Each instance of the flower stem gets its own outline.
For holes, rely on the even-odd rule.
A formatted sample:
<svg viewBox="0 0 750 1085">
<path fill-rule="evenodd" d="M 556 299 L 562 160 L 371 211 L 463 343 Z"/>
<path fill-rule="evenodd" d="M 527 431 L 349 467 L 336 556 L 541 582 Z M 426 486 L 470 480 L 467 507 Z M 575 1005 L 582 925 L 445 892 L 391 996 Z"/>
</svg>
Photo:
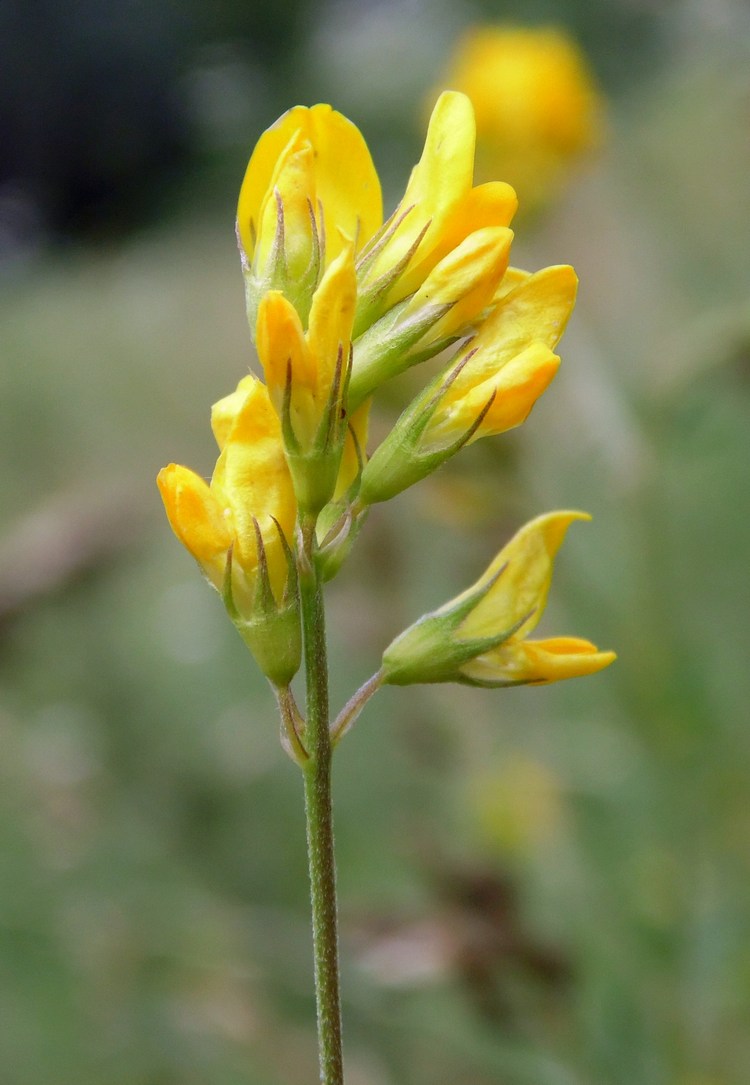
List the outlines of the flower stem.
<svg viewBox="0 0 750 1085">
<path fill-rule="evenodd" d="M 320 1075 L 321 1085 L 343 1085 L 343 1069 L 338 949 L 336 884 L 331 789 L 332 744 L 329 729 L 328 674 L 322 587 L 314 558 L 315 541 L 314 520 L 302 523 L 302 553 L 300 557 L 300 589 L 307 687 L 307 718 L 305 744 L 309 759 L 302 765 L 304 784 L 315 969 Z"/>
<path fill-rule="evenodd" d="M 348 731 L 354 724 L 365 705 L 381 686 L 384 680 L 384 673 L 382 667 L 356 691 L 330 726 L 331 739 L 334 746 Z"/>
</svg>

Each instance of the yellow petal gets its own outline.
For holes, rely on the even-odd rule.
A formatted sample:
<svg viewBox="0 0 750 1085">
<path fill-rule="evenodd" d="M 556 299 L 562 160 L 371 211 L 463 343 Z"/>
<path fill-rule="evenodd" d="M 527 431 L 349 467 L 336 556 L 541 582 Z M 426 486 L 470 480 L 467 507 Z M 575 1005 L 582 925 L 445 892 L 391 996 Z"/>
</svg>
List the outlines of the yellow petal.
<svg viewBox="0 0 750 1085">
<path fill-rule="evenodd" d="M 501 227 L 475 230 L 434 268 L 407 306 L 403 315 L 404 319 L 426 305 L 452 303 L 450 311 L 430 329 L 429 338 L 433 342 L 449 335 L 468 324 L 486 308 L 494 297 L 507 266 L 513 234 L 511 230 Z"/>
<path fill-rule="evenodd" d="M 269 566 L 273 585 L 279 592 L 286 575 L 282 552 L 278 552 L 274 540 L 278 535 L 272 519 L 279 522 L 287 538 L 291 538 L 296 514 L 293 487 L 282 444 L 280 424 L 265 386 L 256 380 L 250 387 L 232 426 L 214 472 L 211 488 L 219 502 L 230 509 L 236 538 L 235 558 L 244 571 L 251 572 L 257 567 L 257 558 L 254 521 L 258 522 L 263 538 L 269 549 Z M 272 562 L 271 547 L 277 555 Z"/>
<path fill-rule="evenodd" d="M 457 202 L 446 222 L 444 233 L 450 241 L 450 230 L 455 230 L 454 239 L 459 233 L 479 228 L 484 225 L 509 226 L 518 206 L 518 198 L 512 186 L 503 181 L 490 181 L 470 189 Z"/>
<path fill-rule="evenodd" d="M 584 639 L 573 637 L 560 637 L 536 641 L 513 641 L 476 658 L 461 668 L 462 674 L 476 681 L 487 682 L 503 681 L 544 684 L 563 679 L 590 675 L 611 664 L 617 658 L 614 652 L 600 652 L 594 644 Z"/>
<path fill-rule="evenodd" d="M 229 433 L 237 415 L 245 400 L 249 389 L 258 379 L 252 375 L 248 375 L 241 379 L 235 391 L 214 404 L 211 409 L 211 422 L 212 430 L 220 451 L 224 448 Z"/>
<path fill-rule="evenodd" d="M 560 364 L 560 358 L 542 344 L 534 343 L 502 368 L 496 376 L 485 381 L 462 400 L 463 411 L 473 421 L 494 393 L 494 398 L 489 409 L 469 443 L 473 442 L 483 437 L 504 432 L 521 424 L 525 421 L 534 405 L 555 377 Z"/>
<path fill-rule="evenodd" d="M 493 300 L 497 302 L 506 296 L 531 277 L 531 273 L 527 271 L 513 267 L 508 267 L 499 285 Z"/>
<path fill-rule="evenodd" d="M 431 115 L 422 156 L 412 172 L 401 206 L 405 208 L 417 204 L 424 221 L 440 209 L 449 206 L 472 187 L 475 143 L 475 127 L 473 107 L 465 95 L 450 90 L 440 95 Z"/>
<path fill-rule="evenodd" d="M 324 210 L 326 230 L 326 264 L 332 262 L 346 245 L 346 238 L 355 239 L 358 249 L 379 229 L 382 219 L 382 200 L 380 184 L 368 147 L 358 128 L 344 116 L 325 104 L 319 104 L 308 110 L 306 131 L 316 153 L 316 175 L 318 199 Z"/>
<path fill-rule="evenodd" d="M 268 291 L 262 298 L 259 306 L 256 328 L 256 343 L 259 359 L 263 368 L 270 395 L 277 412 L 281 411 L 287 380 L 288 371 L 291 366 L 292 396 L 297 400 L 314 395 L 317 384 L 316 362 L 309 349 L 298 313 L 294 307 L 280 291 Z"/>
<path fill-rule="evenodd" d="M 237 214 L 237 223 L 240 242 L 248 258 L 252 259 L 256 240 L 260 230 L 260 216 L 261 208 L 268 193 L 279 159 L 292 138 L 304 128 L 303 116 L 308 112 L 305 107 L 297 106 L 285 113 L 261 135 L 250 158 L 240 191 Z"/>
<path fill-rule="evenodd" d="M 481 423 L 468 442 L 472 443 L 480 438 L 504 432 L 523 423 L 536 402 L 552 381 L 560 365 L 560 359 L 542 343 L 532 343 L 529 347 L 487 377 L 484 364 L 476 372 L 471 368 L 475 357 L 470 357 L 463 370 L 445 392 L 437 409 L 424 434 L 423 448 L 435 449 L 447 447 L 468 431 L 489 404 Z"/>
<path fill-rule="evenodd" d="M 257 235 L 261 205 L 267 195 L 278 159 L 293 136 L 299 131 L 313 149 L 315 157 L 315 202 L 320 201 L 325 210 L 328 261 L 333 260 L 344 245 L 338 230 L 363 242 L 379 228 L 382 217 L 382 204 L 379 181 L 367 146 L 357 127 L 328 105 L 320 104 L 310 108 L 298 106 L 286 113 L 262 135 L 250 159 L 240 193 L 238 208 L 238 232 L 242 246 L 250 259 L 254 249 L 253 230 Z"/>
<path fill-rule="evenodd" d="M 307 342 L 316 367 L 317 396 L 321 409 L 327 400 L 336 366 L 340 348 L 342 352 L 343 364 L 347 365 L 356 303 L 357 291 L 353 245 L 349 242 L 333 263 L 329 266 L 313 296 L 309 319 Z"/>
<path fill-rule="evenodd" d="M 394 266 L 410 249 L 423 229 L 428 228 L 412 261 L 413 265 L 425 265 L 418 279 L 408 269 L 397 285 L 395 294 L 389 298 L 391 304 L 412 292 L 424 279 L 427 273 L 450 248 L 444 248 L 430 260 L 427 254 L 433 253 L 435 238 L 440 236 L 446 214 L 453 205 L 471 189 L 473 173 L 474 139 L 475 134 L 473 111 L 470 101 L 464 95 L 449 91 L 443 93 L 436 104 L 429 123 L 423 152 L 419 162 L 413 169 L 406 191 L 394 215 L 394 221 L 405 216 L 376 261 L 369 277 L 373 279 Z"/>
<path fill-rule="evenodd" d="M 521 638 L 535 627 L 544 610 L 551 581 L 554 558 L 571 523 L 577 520 L 590 520 L 589 514 L 566 510 L 545 514 L 524 525 L 496 557 L 484 574 L 469 592 L 490 583 L 496 575 L 496 580 L 459 627 L 458 635 L 462 638 L 492 636 L 523 621 L 513 638 Z"/>
<path fill-rule="evenodd" d="M 314 232 L 318 232 L 318 225 L 312 220 L 317 208 L 314 148 L 298 131 L 282 153 L 277 163 L 268 191 L 260 209 L 257 245 L 257 263 L 263 268 L 276 236 L 280 199 L 283 212 L 284 256 L 289 277 L 293 280 L 304 276 L 315 256 Z"/>
<path fill-rule="evenodd" d="M 539 341 L 553 349 L 560 340 L 575 303 L 578 280 L 574 270 L 567 265 L 547 267 L 527 278 L 502 299 L 484 323 L 470 347 L 486 358 L 491 369 L 518 353 L 532 342 Z"/>
<path fill-rule="evenodd" d="M 471 234 L 480 229 L 491 227 L 508 227 L 518 204 L 515 192 L 510 186 L 502 182 L 491 182 L 476 188 L 466 190 L 441 214 L 435 214 L 429 231 L 410 264 L 389 294 L 389 302 L 394 303 L 410 293 L 420 285 L 435 265 Z"/>
<path fill-rule="evenodd" d="M 172 463 L 160 471 L 157 480 L 169 522 L 176 536 L 203 567 L 218 588 L 221 581 L 221 574 L 228 550 L 232 542 L 232 535 L 221 506 L 205 481 L 188 468 Z"/>
</svg>

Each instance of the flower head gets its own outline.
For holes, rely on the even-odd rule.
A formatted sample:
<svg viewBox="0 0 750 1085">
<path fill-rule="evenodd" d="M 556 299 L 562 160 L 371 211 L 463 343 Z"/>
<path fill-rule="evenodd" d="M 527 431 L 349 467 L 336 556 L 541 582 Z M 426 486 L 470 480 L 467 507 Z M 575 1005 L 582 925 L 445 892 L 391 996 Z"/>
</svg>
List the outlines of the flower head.
<svg viewBox="0 0 750 1085">
<path fill-rule="evenodd" d="M 602 101 L 586 59 L 579 48 L 563 30 L 552 27 L 530 28 L 507 26 L 481 26 L 470 29 L 460 40 L 444 74 L 444 84 L 466 93 L 475 107 L 477 130 L 477 161 L 479 174 L 504 177 L 518 190 L 524 211 L 547 202 L 558 190 L 573 163 L 602 140 Z"/>
<path fill-rule="evenodd" d="M 295 106 L 263 133 L 250 159 L 240 191 L 237 213 L 237 232 L 245 273 L 251 331 L 255 333 L 255 316 L 260 298 L 269 289 L 282 290 L 297 308 L 302 320 L 306 322 L 313 293 L 323 272 L 349 244 L 358 247 L 379 228 L 382 218 L 382 203 L 379 180 L 362 134 L 349 120 L 326 104 L 311 107 Z"/>
<path fill-rule="evenodd" d="M 198 562 L 210 582 L 222 595 L 233 619 L 267 675 L 280 684 L 288 682 L 299 667 L 299 628 L 295 568 L 288 541 L 293 537 L 296 507 L 292 482 L 284 454 L 278 418 L 270 402 L 266 387 L 254 377 L 245 377 L 232 394 L 215 404 L 212 410 L 212 426 L 220 452 L 210 485 L 188 468 L 172 463 L 161 471 L 157 479 L 170 524 L 178 538 Z"/>
<path fill-rule="evenodd" d="M 585 513 L 562 511 L 545 514 L 526 524 L 500 552 L 482 576 L 471 588 L 419 621 L 394 640 L 383 655 L 384 682 L 395 684 L 454 681 L 479 686 L 502 686 L 533 683 L 540 684 L 593 673 L 609 665 L 616 658 L 613 652 L 601 652 L 589 641 L 575 637 L 559 637 L 540 640 L 527 640 L 543 613 L 551 582 L 554 558 L 572 521 L 590 519 Z"/>
</svg>

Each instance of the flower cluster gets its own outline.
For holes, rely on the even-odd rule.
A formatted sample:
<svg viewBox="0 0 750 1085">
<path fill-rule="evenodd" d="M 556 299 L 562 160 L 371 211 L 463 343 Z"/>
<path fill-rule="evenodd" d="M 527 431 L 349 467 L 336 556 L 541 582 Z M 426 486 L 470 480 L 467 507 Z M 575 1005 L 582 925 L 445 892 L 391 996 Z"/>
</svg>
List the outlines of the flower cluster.
<svg viewBox="0 0 750 1085">
<path fill-rule="evenodd" d="M 555 350 L 575 302 L 577 276 L 565 265 L 531 274 L 509 266 L 515 191 L 502 181 L 474 185 L 475 121 L 470 99 L 458 92 L 440 96 L 429 123 L 424 149 L 395 211 L 384 223 L 379 180 L 367 147 L 357 127 L 327 105 L 293 108 L 261 136 L 247 168 L 239 198 L 237 224 L 250 328 L 266 383 L 251 375 L 213 409 L 212 422 L 220 453 L 210 485 L 183 466 L 169 465 L 158 478 L 171 526 L 216 588 L 263 670 L 277 687 L 286 688 L 300 664 L 298 574 L 311 555 L 324 579 L 337 572 L 372 505 L 391 498 L 435 470 L 464 445 L 522 424 L 561 364 Z M 473 588 L 400 635 L 383 655 L 382 680 L 396 684 L 452 680 L 481 685 L 545 682 L 599 670 L 614 658 L 575 638 L 526 641 L 544 606 L 555 553 L 575 513 L 552 513 L 525 526 Z M 368 414 L 372 398 L 390 378 L 433 357 L 439 367 L 378 447 L 368 450 Z"/>
</svg>

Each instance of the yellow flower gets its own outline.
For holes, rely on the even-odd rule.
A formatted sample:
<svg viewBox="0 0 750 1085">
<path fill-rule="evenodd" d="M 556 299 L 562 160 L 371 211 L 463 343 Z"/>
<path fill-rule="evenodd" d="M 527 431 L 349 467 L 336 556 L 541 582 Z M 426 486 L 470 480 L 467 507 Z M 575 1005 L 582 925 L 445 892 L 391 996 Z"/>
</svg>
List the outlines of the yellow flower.
<svg viewBox="0 0 750 1085">
<path fill-rule="evenodd" d="M 504 853 L 523 855 L 532 853 L 536 848 L 553 842 L 564 821 L 565 811 L 561 781 L 546 765 L 521 753 L 515 753 L 503 759 L 502 763 L 484 762 L 481 767 L 466 779 L 465 793 L 467 806 L 474 814 L 474 818 L 482 843 Z"/>
<path fill-rule="evenodd" d="M 570 266 L 549 267 L 535 274 L 515 276 L 516 286 L 501 295 L 475 335 L 459 352 L 446 371 L 438 375 L 404 412 L 390 433 L 372 455 L 363 472 L 360 499 L 365 505 L 387 500 L 435 470 L 465 444 L 520 425 L 556 374 L 561 359 L 552 351 L 562 335 L 576 299 L 577 277 Z"/>
<path fill-rule="evenodd" d="M 260 296 L 268 289 L 280 289 L 294 302 L 304 322 L 312 295 L 322 273 L 351 242 L 358 246 L 378 229 L 382 220 L 382 204 L 379 180 L 366 144 L 357 127 L 328 105 L 320 104 L 310 108 L 298 106 L 288 111 L 261 136 L 249 161 L 238 202 L 237 231 L 245 272 L 251 330 L 255 331 L 255 315 Z"/>
<path fill-rule="evenodd" d="M 422 157 L 413 170 L 403 198 L 387 223 L 364 250 L 359 261 L 361 299 L 358 313 L 357 332 L 364 330 L 376 316 L 420 288 L 436 265 L 476 231 L 489 227 L 508 227 L 517 206 L 516 194 L 509 185 L 499 181 L 473 187 L 475 124 L 471 102 L 462 94 L 447 92 L 440 96 L 430 119 Z"/>
<path fill-rule="evenodd" d="M 518 190 L 523 211 L 542 204 L 555 195 L 573 162 L 602 141 L 602 101 L 586 59 L 577 46 L 562 29 L 484 26 L 470 29 L 459 42 L 445 73 L 443 83 L 467 94 L 475 107 L 477 130 L 477 167 L 481 175 L 504 177 Z"/>
<path fill-rule="evenodd" d="M 452 373 L 424 435 L 424 447 L 447 446 L 467 432 L 481 415 L 481 420 L 468 439 L 470 443 L 484 436 L 503 432 L 522 423 L 556 374 L 561 360 L 552 351 L 561 338 L 575 303 L 577 278 L 571 266 L 548 267 L 529 277 L 502 299 L 481 326 L 475 338 L 461 351 L 452 365 Z"/>
<path fill-rule="evenodd" d="M 589 519 L 586 513 L 560 511 L 543 515 L 525 525 L 498 555 L 475 585 L 436 611 L 423 617 L 395 640 L 383 655 L 384 682 L 395 684 L 453 681 L 488 687 L 542 683 L 591 674 L 609 665 L 616 657 L 613 652 L 601 652 L 589 641 L 575 637 L 559 637 L 542 640 L 526 640 L 544 611 L 551 581 L 554 558 L 572 521 Z"/>
<path fill-rule="evenodd" d="M 288 682 L 299 667 L 298 619 L 294 568 L 289 543 L 293 537 L 296 507 L 291 477 L 284 454 L 279 422 L 264 385 L 252 376 L 242 379 L 236 391 L 212 407 L 212 426 L 220 452 L 210 485 L 188 468 L 172 463 L 160 472 L 157 480 L 170 524 L 176 535 L 200 565 L 211 584 L 221 592 L 234 621 L 267 675 L 280 684 Z"/>
<path fill-rule="evenodd" d="M 257 327 L 257 349 L 266 379 L 271 400 L 281 421 L 285 447 L 300 506 L 318 512 L 334 492 L 347 430 L 346 399 L 351 363 L 351 335 L 356 298 L 353 245 L 349 244 L 328 268 L 313 295 L 307 332 L 296 309 L 280 291 L 270 291 L 263 295 L 259 305 Z"/>
<path fill-rule="evenodd" d="M 432 356 L 474 331 L 501 294 L 516 284 L 516 273 L 507 269 L 512 233 L 508 227 L 518 204 L 514 190 L 502 180 L 473 186 L 475 126 L 472 104 L 462 93 L 444 92 L 433 110 L 420 160 L 413 170 L 404 195 L 388 222 L 380 228 L 382 213 L 379 182 L 365 141 L 354 125 L 327 105 L 293 108 L 262 135 L 250 160 L 240 194 L 238 209 L 238 235 L 244 261 L 249 320 L 256 339 L 277 408 L 280 402 L 290 356 L 299 371 L 294 409 L 297 415 L 295 430 L 312 431 L 321 409 L 300 405 L 315 382 L 311 370 L 317 363 L 303 347 L 301 338 L 311 320 L 315 297 L 331 298 L 326 278 L 334 266 L 343 274 L 342 261 L 355 260 L 356 294 L 353 325 L 346 330 L 354 345 L 347 409 L 354 411 L 378 386 L 398 372 Z M 283 323 L 292 355 L 284 356 L 280 347 L 269 354 L 268 328 L 278 331 Z M 330 386 L 330 364 L 324 360 L 319 390 Z"/>
<path fill-rule="evenodd" d="M 466 334 L 480 315 L 493 303 L 506 273 L 513 233 L 509 228 L 488 226 L 472 232 L 435 266 L 415 293 L 392 308 L 357 339 L 354 354 L 353 372 L 349 392 L 349 405 L 356 406 L 386 380 L 422 360 L 431 357 Z"/>
</svg>

